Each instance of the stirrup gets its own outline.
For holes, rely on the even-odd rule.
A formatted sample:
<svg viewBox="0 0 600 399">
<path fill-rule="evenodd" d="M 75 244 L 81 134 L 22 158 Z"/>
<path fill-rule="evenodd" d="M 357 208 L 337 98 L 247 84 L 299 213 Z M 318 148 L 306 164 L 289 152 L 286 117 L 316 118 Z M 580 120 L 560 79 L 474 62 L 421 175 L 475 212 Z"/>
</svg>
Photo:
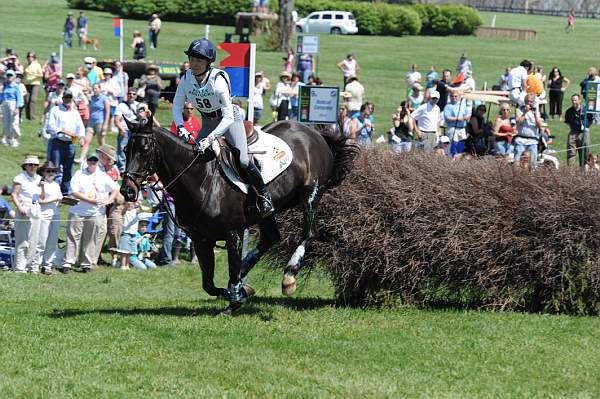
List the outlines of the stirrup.
<svg viewBox="0 0 600 399">
<path fill-rule="evenodd" d="M 271 199 L 269 195 L 268 194 L 262 195 L 258 194 L 257 197 L 258 206 L 259 212 L 262 218 L 266 218 L 272 215 L 273 214 L 275 210 Z"/>
</svg>

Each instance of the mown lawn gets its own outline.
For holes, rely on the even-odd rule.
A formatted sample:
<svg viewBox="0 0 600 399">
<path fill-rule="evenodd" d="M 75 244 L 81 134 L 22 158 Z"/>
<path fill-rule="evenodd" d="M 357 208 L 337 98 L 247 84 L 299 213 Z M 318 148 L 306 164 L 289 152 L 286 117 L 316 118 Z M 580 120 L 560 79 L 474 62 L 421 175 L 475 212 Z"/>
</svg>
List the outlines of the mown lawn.
<svg viewBox="0 0 600 399">
<path fill-rule="evenodd" d="M 214 317 L 226 305 L 203 294 L 197 266 L 187 265 L 147 273 L 101 269 L 90 275 L 21 276 L 10 273 L 0 273 L 0 398 L 137 397 L 510 397 L 600 397 L 598 365 L 600 361 L 599 319 L 561 316 L 479 311 L 395 309 L 352 309 L 335 307 L 329 278 L 316 271 L 299 281 L 299 291 L 293 300 L 280 297 L 280 272 L 262 263 L 251 275 L 257 294 L 235 318 Z M 523 58 L 533 58 L 548 69 L 556 64 L 576 84 L 597 60 L 589 45 L 596 42 L 597 21 L 578 20 L 575 34 L 562 34 L 563 18 L 498 14 L 497 26 L 534 28 L 539 32 L 537 41 L 481 40 L 474 37 L 323 37 L 319 73 L 327 84 L 339 84 L 340 74 L 334 66 L 350 49 L 355 53 L 362 67 L 361 77 L 369 100 L 374 102 L 381 131 L 404 92 L 403 76 L 411 63 L 453 67 L 463 51 L 472 58 L 478 84 L 495 82 L 506 65 L 515 65 Z M 14 0 L 0 1 L 0 15 L 10 15 L 10 23 L 0 27 L 0 48 L 12 47 L 22 56 L 32 48 L 43 58 L 58 48 L 62 23 L 67 10 L 63 0 L 33 0 L 26 6 Z M 203 35 L 204 25 L 166 23 L 161 33 L 158 50 L 149 50 L 151 58 L 178 62 L 191 38 Z M 34 122 L 23 125 L 23 145 L 16 149 L 0 148 L 0 183 L 7 184 L 18 171 L 24 153 L 43 153 Z M 101 51 L 92 55 L 100 59 L 118 56 L 118 41 L 112 35 L 111 15 L 90 11 L 90 36 L 100 39 Z M 282 66 L 281 54 L 259 50 L 257 65 L 273 78 Z M 72 70 L 88 52 L 73 48 L 65 52 L 65 70 Z M 225 253 L 218 252 L 219 284 L 226 284 Z M 557 148 L 563 148 L 566 128 L 556 121 L 550 125 L 559 138 Z M 145 31 L 145 21 L 127 21 L 125 25 L 128 39 L 133 28 Z M 220 38 L 233 27 L 211 27 L 212 38 Z M 163 124 L 171 122 L 166 108 L 158 115 Z M 482 14 L 488 24 L 493 15 Z"/>
</svg>

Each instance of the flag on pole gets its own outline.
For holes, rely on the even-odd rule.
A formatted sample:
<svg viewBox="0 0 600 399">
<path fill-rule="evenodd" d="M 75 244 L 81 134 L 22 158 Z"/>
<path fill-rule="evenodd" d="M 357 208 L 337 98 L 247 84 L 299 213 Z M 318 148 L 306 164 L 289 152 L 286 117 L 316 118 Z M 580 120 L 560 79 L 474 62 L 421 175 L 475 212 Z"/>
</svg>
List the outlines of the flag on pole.
<svg viewBox="0 0 600 399">
<path fill-rule="evenodd" d="M 251 60 L 251 44 L 245 43 L 221 43 L 218 48 L 226 51 L 229 55 L 221 61 L 220 60 L 219 66 L 225 70 L 229 76 L 232 90 L 232 95 L 236 97 L 249 97 Z"/>
<path fill-rule="evenodd" d="M 114 33 L 115 37 L 121 37 L 121 27 L 122 29 L 121 23 L 121 19 L 119 18 L 113 18 L 113 23 Z"/>
</svg>

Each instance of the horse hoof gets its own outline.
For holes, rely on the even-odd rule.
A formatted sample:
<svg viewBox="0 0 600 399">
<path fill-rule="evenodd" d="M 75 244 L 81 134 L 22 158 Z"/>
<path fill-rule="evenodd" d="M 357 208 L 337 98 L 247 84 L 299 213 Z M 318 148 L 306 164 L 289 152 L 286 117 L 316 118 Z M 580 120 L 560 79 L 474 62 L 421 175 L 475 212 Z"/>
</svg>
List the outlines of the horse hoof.
<svg viewBox="0 0 600 399">
<path fill-rule="evenodd" d="M 296 277 L 290 274 L 285 274 L 283 279 L 282 282 L 282 294 L 286 296 L 290 296 L 293 295 L 296 290 Z"/>
<path fill-rule="evenodd" d="M 231 303 L 228 307 L 221 312 L 220 311 L 219 316 L 232 316 L 236 314 L 238 312 L 242 305 L 241 303 Z"/>
<path fill-rule="evenodd" d="M 246 298 L 248 298 L 254 295 L 255 294 L 255 290 L 250 286 L 246 284 L 241 288 L 244 290 Z"/>
</svg>

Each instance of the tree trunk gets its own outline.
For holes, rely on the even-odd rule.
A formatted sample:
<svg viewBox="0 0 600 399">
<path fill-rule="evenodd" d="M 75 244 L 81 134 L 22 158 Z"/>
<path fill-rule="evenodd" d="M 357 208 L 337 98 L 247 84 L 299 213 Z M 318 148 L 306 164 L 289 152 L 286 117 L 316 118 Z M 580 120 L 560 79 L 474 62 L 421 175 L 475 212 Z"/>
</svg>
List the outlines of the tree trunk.
<svg viewBox="0 0 600 399">
<path fill-rule="evenodd" d="M 279 17 L 278 21 L 280 33 L 280 42 L 279 51 L 284 51 L 290 48 L 290 44 L 293 32 L 294 32 L 294 23 L 292 19 L 292 12 L 294 8 L 294 0 L 279 0 Z"/>
</svg>

